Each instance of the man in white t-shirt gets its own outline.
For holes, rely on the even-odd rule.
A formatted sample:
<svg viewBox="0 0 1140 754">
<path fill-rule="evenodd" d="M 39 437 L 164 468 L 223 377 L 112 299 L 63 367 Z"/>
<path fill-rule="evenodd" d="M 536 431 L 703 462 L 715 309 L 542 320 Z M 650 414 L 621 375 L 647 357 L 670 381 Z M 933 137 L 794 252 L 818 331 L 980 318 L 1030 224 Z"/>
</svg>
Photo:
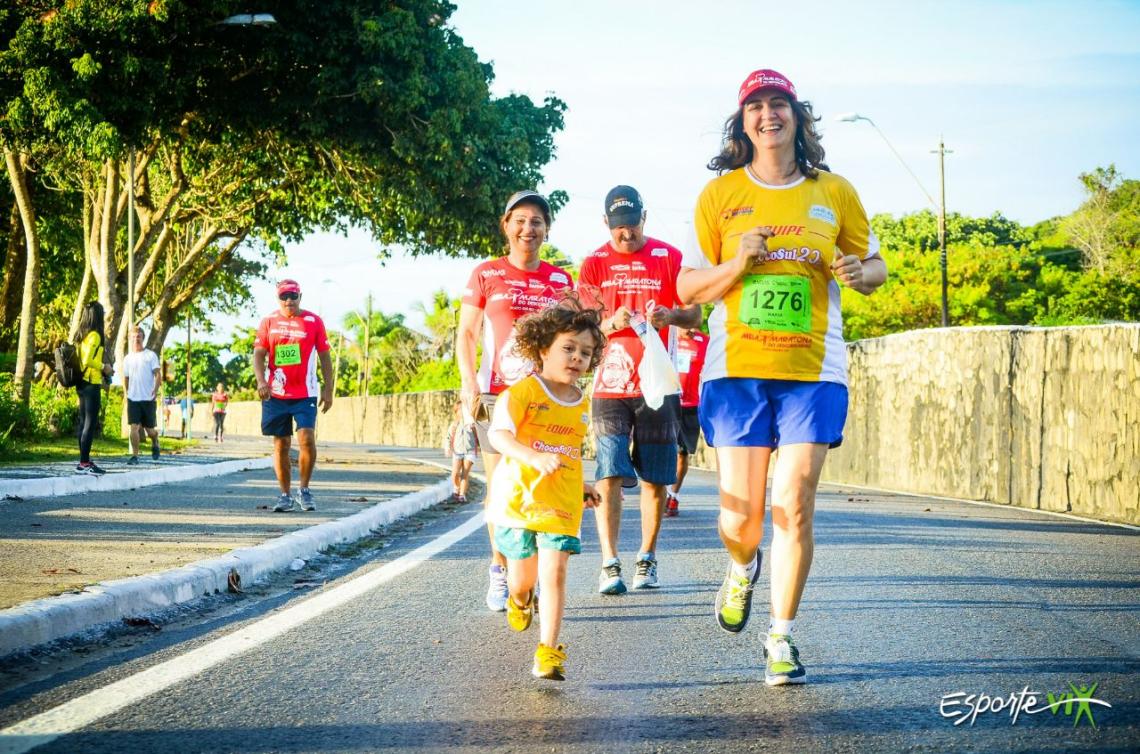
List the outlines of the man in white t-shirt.
<svg viewBox="0 0 1140 754">
<path fill-rule="evenodd" d="M 151 440 L 151 453 L 154 460 L 159 459 L 158 433 L 156 427 L 156 399 L 159 382 L 160 364 L 158 357 L 153 351 L 144 348 L 144 333 L 141 327 L 131 329 L 131 352 L 123 360 L 123 376 L 127 402 L 128 422 L 130 426 L 130 441 L 131 455 L 127 465 L 137 465 L 141 430 L 145 430 Z"/>
</svg>

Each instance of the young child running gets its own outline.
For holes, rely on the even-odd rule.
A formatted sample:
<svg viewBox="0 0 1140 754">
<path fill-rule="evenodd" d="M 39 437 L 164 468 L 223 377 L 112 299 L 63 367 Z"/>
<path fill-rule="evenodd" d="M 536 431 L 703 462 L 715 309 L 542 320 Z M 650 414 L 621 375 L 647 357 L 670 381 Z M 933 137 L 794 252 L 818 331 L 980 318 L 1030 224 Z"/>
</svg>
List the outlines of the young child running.
<svg viewBox="0 0 1140 754">
<path fill-rule="evenodd" d="M 557 305 L 517 320 L 515 351 L 537 365 L 537 372 L 511 386 L 496 402 L 488 439 L 504 459 L 495 469 L 487 518 L 495 527 L 495 545 L 509 561 L 507 614 L 508 626 L 517 631 L 528 629 L 534 617 L 536 580 L 541 586 L 540 617 L 540 642 L 534 656 L 533 675 L 541 679 L 564 681 L 565 647 L 557 642 L 565 603 L 565 582 L 569 555 L 581 552 L 579 532 L 584 507 L 593 507 L 599 502 L 595 489 L 584 481 L 580 449 L 588 426 L 589 404 L 576 383 L 598 365 L 605 342 L 596 310 L 583 309 L 575 298 L 567 298 Z"/>
<path fill-rule="evenodd" d="M 469 486 L 471 470 L 479 454 L 479 448 L 474 421 L 465 417 L 462 402 L 456 401 L 454 409 L 454 418 L 444 437 L 443 448 L 445 455 L 453 459 L 451 482 L 453 490 L 452 497 L 456 503 L 463 504 L 467 502 L 466 497 Z"/>
</svg>

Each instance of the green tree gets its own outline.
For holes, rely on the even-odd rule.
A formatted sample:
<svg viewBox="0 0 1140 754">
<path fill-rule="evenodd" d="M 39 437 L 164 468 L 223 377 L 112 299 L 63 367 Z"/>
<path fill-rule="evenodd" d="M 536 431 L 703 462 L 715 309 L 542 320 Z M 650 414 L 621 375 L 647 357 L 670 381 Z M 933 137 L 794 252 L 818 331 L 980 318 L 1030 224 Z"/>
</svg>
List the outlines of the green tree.
<svg viewBox="0 0 1140 754">
<path fill-rule="evenodd" d="M 189 309 L 210 304 L 210 292 L 223 302 L 241 300 L 246 276 L 259 273 L 265 254 L 281 254 L 282 244 L 317 228 L 368 227 L 383 249 L 399 243 L 414 253 L 489 255 L 500 243 L 494 219 L 501 198 L 520 185 L 536 185 L 553 153 L 553 134 L 562 127 L 563 103 L 552 96 L 539 106 L 524 96 L 490 97 L 491 71 L 446 23 L 454 7 L 439 0 L 397 0 L 381 5 L 365 0 L 287 0 L 273 7 L 278 24 L 267 30 L 217 26 L 234 8 L 229 0 L 88 0 L 44 11 L 38 2 L 0 11 L 0 31 L 7 41 L 0 55 L 0 138 L 26 244 L 25 279 L 35 280 L 39 268 L 38 221 L 32 186 L 38 180 L 82 199 L 76 225 L 81 229 L 86 269 L 80 291 L 90 285 L 108 311 L 108 333 L 122 350 L 127 264 L 132 257 L 138 272 L 139 316 L 153 320 L 152 348 L 158 348 L 172 324 Z M 134 248 L 126 249 L 127 191 L 132 151 L 139 223 Z M 24 325 L 34 330 L 38 287 L 25 285 Z M 25 333 L 18 362 L 25 380 L 32 349 Z M 253 241 L 252 257 L 240 257 Z"/>
<path fill-rule="evenodd" d="M 425 325 L 429 330 L 431 338 L 429 348 L 435 360 L 453 360 L 461 302 L 460 298 L 452 299 L 445 290 L 439 289 L 432 294 L 431 309 L 421 302 L 416 302 L 412 307 L 423 315 Z"/>
<path fill-rule="evenodd" d="M 549 243 L 544 243 L 539 250 L 539 256 L 541 260 L 548 262 L 567 271 L 575 282 L 577 280 L 580 266 L 573 260 L 557 247 Z"/>
<path fill-rule="evenodd" d="M 1021 247 L 1033 241 L 1033 234 L 1016 222 L 1008 219 L 996 212 L 987 218 L 975 218 L 952 212 L 946 218 L 947 243 L 980 247 L 1006 246 Z M 925 252 L 939 250 L 937 214 L 928 209 L 896 217 L 885 213 L 877 214 L 871 218 L 871 226 L 882 246 L 894 250 L 916 250 Z"/>
<path fill-rule="evenodd" d="M 1098 167 L 1090 173 L 1082 173 L 1079 178 L 1088 195 L 1078 210 L 1064 220 L 1062 226 L 1070 242 L 1080 250 L 1085 266 L 1103 274 L 1126 272 L 1135 266 L 1137 246 L 1140 242 L 1140 181 L 1125 179 L 1111 163 L 1107 168 Z"/>
<path fill-rule="evenodd" d="M 226 369 L 221 359 L 222 345 L 208 342 L 192 342 L 190 348 L 190 365 L 191 383 L 195 394 L 211 393 L 218 382 L 226 382 Z M 172 363 L 171 380 L 166 389 L 167 394 L 180 395 L 185 394 L 186 376 L 187 347 L 185 343 L 179 343 L 167 347 L 163 352 L 163 358 Z"/>
</svg>

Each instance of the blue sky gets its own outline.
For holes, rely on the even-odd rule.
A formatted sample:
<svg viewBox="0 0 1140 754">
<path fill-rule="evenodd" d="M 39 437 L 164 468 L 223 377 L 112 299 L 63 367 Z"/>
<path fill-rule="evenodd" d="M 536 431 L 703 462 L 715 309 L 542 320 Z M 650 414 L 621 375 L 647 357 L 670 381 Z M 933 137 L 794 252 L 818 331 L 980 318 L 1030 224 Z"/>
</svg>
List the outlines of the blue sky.
<svg viewBox="0 0 1140 754">
<path fill-rule="evenodd" d="M 938 197 L 937 143 L 946 139 L 946 209 L 972 215 L 1001 214 L 1027 224 L 1072 211 L 1082 200 L 1077 174 L 1111 162 L 1130 179 L 1140 176 L 1140 2 L 927 2 L 835 2 L 820 0 L 781 10 L 774 3 L 655 0 L 502 3 L 497 0 L 460 1 L 451 26 L 495 71 L 494 94 L 523 93 L 537 100 L 552 92 L 567 102 L 566 129 L 555 139 L 558 151 L 539 190 L 565 189 L 572 199 L 555 220 L 550 240 L 577 259 L 607 240 L 601 217 L 603 195 L 616 183 L 629 183 L 642 191 L 649 213 L 647 233 L 679 245 L 684 241 L 695 197 L 712 174 L 703 167 L 718 147 L 723 120 L 733 111 L 738 83 L 754 68 L 773 67 L 788 76 L 819 117 L 829 165 L 854 183 L 869 214 L 913 212 L 929 206 L 926 197 L 869 124 L 835 122 L 836 115 L 855 111 L 872 118 L 931 194 Z M 394 258 L 381 267 L 368 236 L 355 232 L 347 238 L 320 233 L 289 249 L 289 265 L 271 275 L 301 280 L 307 307 L 320 311 L 333 327 L 372 290 L 384 312 L 405 312 L 414 327 L 422 321 L 411 309 L 441 286 L 456 295 L 473 261 Z M 253 288 L 259 304 L 246 314 L 249 324 L 274 305 L 272 288 L 267 282 Z M 223 334 L 241 319 L 216 319 Z"/>
</svg>

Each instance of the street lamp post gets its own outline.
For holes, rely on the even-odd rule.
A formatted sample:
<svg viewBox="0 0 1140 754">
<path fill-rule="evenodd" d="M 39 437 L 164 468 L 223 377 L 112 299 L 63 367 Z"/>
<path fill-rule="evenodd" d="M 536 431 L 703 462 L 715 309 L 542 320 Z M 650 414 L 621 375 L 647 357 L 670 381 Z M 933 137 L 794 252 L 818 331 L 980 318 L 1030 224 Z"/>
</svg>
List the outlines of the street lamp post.
<svg viewBox="0 0 1140 754">
<path fill-rule="evenodd" d="M 369 397 L 371 323 L 372 319 L 372 295 L 369 290 L 366 300 L 366 314 L 362 317 L 360 313 L 355 310 L 350 310 L 350 314 L 356 317 L 361 324 L 364 342 L 363 347 L 363 363 L 361 369 L 361 373 L 358 377 L 358 395 L 363 397 L 361 421 L 361 433 L 358 442 L 363 442 Z"/>
<path fill-rule="evenodd" d="M 944 156 L 952 151 L 946 149 L 940 137 L 939 150 L 932 150 L 939 154 L 941 201 L 937 203 L 932 196 L 884 134 L 870 118 L 857 113 L 849 113 L 835 117 L 838 122 L 850 122 L 865 121 L 874 128 L 904 168 L 914 180 L 937 212 L 940 255 L 941 287 L 941 325 L 946 328 L 949 324 L 948 309 L 948 288 L 946 238 Z"/>
</svg>

